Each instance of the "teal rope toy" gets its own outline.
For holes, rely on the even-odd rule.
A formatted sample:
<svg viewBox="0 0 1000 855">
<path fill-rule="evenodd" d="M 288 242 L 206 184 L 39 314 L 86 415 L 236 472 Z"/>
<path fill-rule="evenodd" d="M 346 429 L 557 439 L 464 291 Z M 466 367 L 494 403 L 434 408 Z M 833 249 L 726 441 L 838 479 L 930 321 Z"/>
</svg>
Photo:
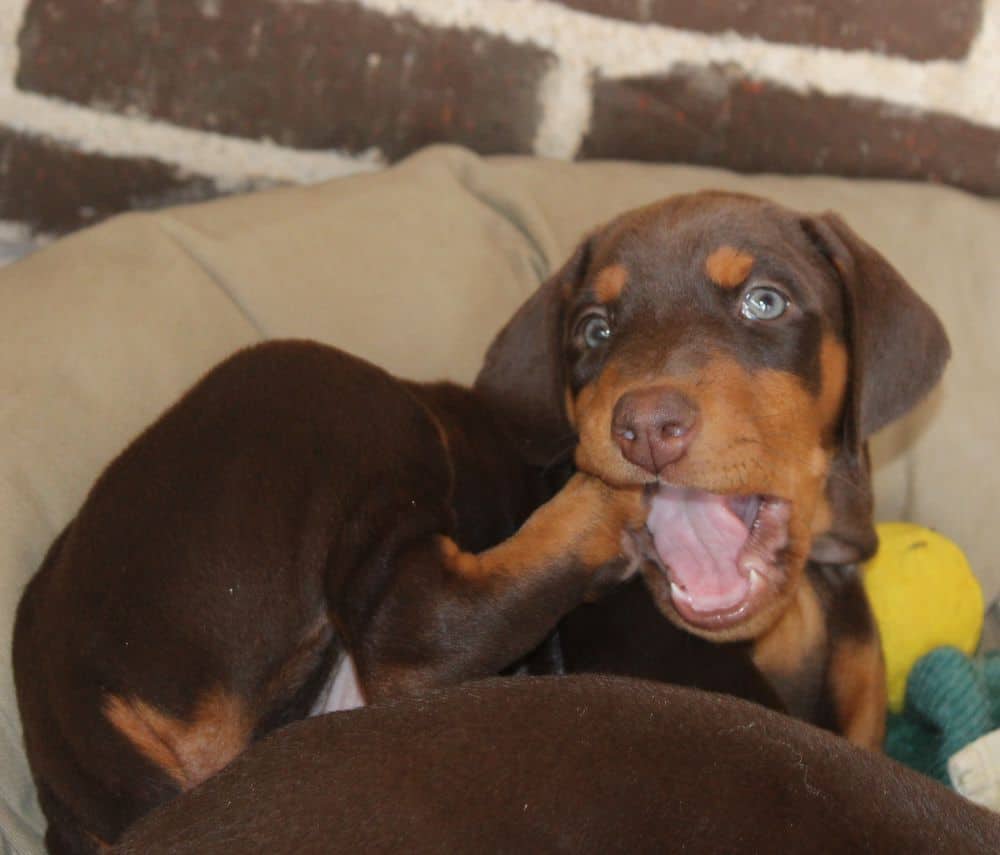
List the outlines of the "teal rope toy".
<svg viewBox="0 0 1000 855">
<path fill-rule="evenodd" d="M 885 749 L 889 756 L 948 785 L 947 761 L 949 757 L 980 737 L 1000 727 L 1000 650 L 971 658 L 955 647 L 939 647 L 919 659 L 908 676 L 903 713 L 889 713 Z"/>
</svg>

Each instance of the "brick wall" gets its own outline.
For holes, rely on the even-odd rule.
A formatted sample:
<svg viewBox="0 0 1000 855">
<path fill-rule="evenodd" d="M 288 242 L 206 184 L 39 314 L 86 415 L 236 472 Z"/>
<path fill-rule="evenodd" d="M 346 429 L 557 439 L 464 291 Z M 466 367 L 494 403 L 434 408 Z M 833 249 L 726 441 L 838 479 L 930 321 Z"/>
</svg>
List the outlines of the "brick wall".
<svg viewBox="0 0 1000 855">
<path fill-rule="evenodd" d="M 559 158 L 613 157 L 715 164 L 746 171 L 814 172 L 941 181 L 979 193 L 1000 195 L 1000 0 L 529 0 L 0 0 L 0 221 L 0 258 L 5 234 L 62 233 L 120 210 L 201 198 L 285 181 L 310 181 L 377 167 L 430 142 L 456 142 L 483 152 L 535 153 Z"/>
</svg>

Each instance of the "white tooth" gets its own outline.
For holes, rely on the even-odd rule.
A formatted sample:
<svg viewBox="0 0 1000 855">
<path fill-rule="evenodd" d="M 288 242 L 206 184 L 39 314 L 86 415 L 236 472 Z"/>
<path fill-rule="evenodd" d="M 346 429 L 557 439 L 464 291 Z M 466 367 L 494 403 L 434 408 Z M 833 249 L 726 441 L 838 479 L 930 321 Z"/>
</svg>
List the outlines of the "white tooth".
<svg viewBox="0 0 1000 855">
<path fill-rule="evenodd" d="M 690 602 L 692 597 L 682 588 L 675 583 L 671 581 L 671 593 L 673 598 L 677 599 L 681 599 L 686 602 Z"/>
<path fill-rule="evenodd" d="M 763 583 L 763 578 L 760 572 L 755 568 L 750 568 L 750 590 L 753 591 Z"/>
</svg>

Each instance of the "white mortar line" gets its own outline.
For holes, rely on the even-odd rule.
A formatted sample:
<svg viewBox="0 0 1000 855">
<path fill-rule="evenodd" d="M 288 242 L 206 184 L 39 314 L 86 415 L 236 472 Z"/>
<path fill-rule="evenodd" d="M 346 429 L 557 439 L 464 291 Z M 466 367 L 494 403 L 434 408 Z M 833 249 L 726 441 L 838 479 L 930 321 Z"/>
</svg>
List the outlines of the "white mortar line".
<svg viewBox="0 0 1000 855">
<path fill-rule="evenodd" d="M 621 77 L 660 74 L 679 64 L 735 63 L 751 74 L 801 92 L 813 89 L 831 96 L 855 96 L 890 102 L 903 107 L 944 112 L 987 126 L 1000 127 L 1000 0 L 984 0 L 984 22 L 971 60 L 923 62 L 866 51 L 846 51 L 812 46 L 776 43 L 730 33 L 719 35 L 614 20 L 576 11 L 548 0 L 505 0 L 498 2 L 464 0 L 358 0 L 368 8 L 390 14 L 408 13 L 426 25 L 472 28 L 553 51 L 560 58 L 580 57 L 602 76 Z M 297 0 L 304 3 L 325 3 L 331 0 Z"/>
<path fill-rule="evenodd" d="M 237 185 L 250 177 L 280 181 L 309 182 L 376 169 L 381 165 L 381 157 L 373 150 L 354 156 L 333 151 L 308 151 L 286 148 L 270 142 L 245 139 L 177 126 L 170 123 L 101 112 L 49 97 L 14 91 L 4 92 L 0 87 L 0 122 L 18 130 L 51 138 L 85 152 L 132 158 L 150 158 L 175 165 L 183 171 L 217 178 L 223 184 Z"/>
<path fill-rule="evenodd" d="M 569 160 L 574 158 L 590 124 L 592 105 L 590 70 L 586 64 L 574 58 L 566 58 L 556 63 L 541 82 L 538 94 L 541 116 L 533 146 L 534 153 L 540 156 Z"/>
<path fill-rule="evenodd" d="M 13 84 L 18 58 L 17 38 L 25 12 L 30 0 L 2 0 L 3 12 L 0 16 L 0 90 L 13 89 Z"/>
<path fill-rule="evenodd" d="M 966 61 L 971 65 L 987 65 L 996 69 L 1000 64 L 1000 55 L 996 52 L 1000 44 L 1000 0 L 983 0 L 983 16 L 979 32 L 977 33 L 969 50 Z"/>
</svg>

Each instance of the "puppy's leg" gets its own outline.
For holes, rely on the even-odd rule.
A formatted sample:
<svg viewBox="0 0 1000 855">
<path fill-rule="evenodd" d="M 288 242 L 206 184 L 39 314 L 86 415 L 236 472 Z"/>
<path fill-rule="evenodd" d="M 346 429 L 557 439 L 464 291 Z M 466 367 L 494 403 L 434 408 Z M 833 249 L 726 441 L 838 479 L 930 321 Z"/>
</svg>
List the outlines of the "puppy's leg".
<svg viewBox="0 0 1000 855">
<path fill-rule="evenodd" d="M 823 727 L 835 728 L 824 685 L 828 648 L 828 628 L 824 601 L 814 582 L 813 574 L 807 572 L 788 607 L 775 624 L 753 642 L 752 660 L 778 693 L 791 715 Z"/>
<path fill-rule="evenodd" d="M 841 570 L 844 574 L 832 594 L 833 599 L 829 613 L 830 637 L 829 643 L 830 655 L 827 678 L 838 731 L 855 744 L 874 750 L 881 750 L 884 741 L 887 704 L 887 692 L 885 668 L 878 631 L 860 578 L 857 573 Z"/>
<path fill-rule="evenodd" d="M 881 751 L 885 735 L 886 701 L 886 684 L 884 666 L 878 639 L 865 643 L 846 641 L 839 645 L 833 652 L 830 671 L 831 689 L 840 732 L 853 743 L 877 751 Z"/>
<path fill-rule="evenodd" d="M 810 565 L 794 601 L 786 613 L 770 631 L 754 643 L 754 661 L 779 693 L 793 715 L 840 734 L 855 744 L 879 751 L 883 742 L 887 701 L 884 668 L 877 630 L 857 571 L 851 566 Z"/>
<path fill-rule="evenodd" d="M 612 562 L 626 563 L 633 572 L 636 568 L 633 552 L 624 541 L 625 532 L 643 525 L 646 513 L 640 487 L 621 489 L 610 487 L 598 478 L 578 472 L 556 496 L 534 513 L 514 536 L 493 548 L 477 555 L 463 552 L 448 538 L 442 539 L 441 548 L 450 569 L 469 581 L 506 585 L 559 575 L 556 568 L 572 566 L 580 572 L 587 596 L 597 597 L 604 587 L 621 580 L 629 572 L 623 567 L 607 567 Z"/>
<path fill-rule="evenodd" d="M 449 537 L 427 536 L 397 554 L 391 587 L 363 626 L 347 632 L 360 642 L 351 646 L 367 699 L 494 674 L 534 648 L 571 608 L 625 577 L 634 567 L 622 544 L 624 530 L 642 525 L 644 518 L 641 490 L 615 490 L 591 476 L 578 474 L 548 503 L 536 511 L 514 537 L 479 555 L 462 552 Z"/>
</svg>

